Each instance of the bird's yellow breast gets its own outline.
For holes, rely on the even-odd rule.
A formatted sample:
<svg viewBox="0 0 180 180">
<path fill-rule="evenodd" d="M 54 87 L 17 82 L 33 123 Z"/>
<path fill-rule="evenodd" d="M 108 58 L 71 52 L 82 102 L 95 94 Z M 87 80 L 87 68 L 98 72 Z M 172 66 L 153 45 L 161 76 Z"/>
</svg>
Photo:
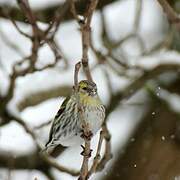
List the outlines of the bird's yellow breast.
<svg viewBox="0 0 180 180">
<path fill-rule="evenodd" d="M 91 106 L 96 106 L 100 104 L 101 104 L 101 102 L 98 96 L 94 97 L 92 97 L 86 94 L 80 93 L 80 102 L 83 104 Z"/>
</svg>

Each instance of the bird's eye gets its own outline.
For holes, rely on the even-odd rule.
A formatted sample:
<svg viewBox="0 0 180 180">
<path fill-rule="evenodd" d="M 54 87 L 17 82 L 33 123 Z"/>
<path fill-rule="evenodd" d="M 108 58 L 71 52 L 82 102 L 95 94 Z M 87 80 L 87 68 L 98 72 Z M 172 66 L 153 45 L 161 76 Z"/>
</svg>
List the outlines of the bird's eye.
<svg viewBox="0 0 180 180">
<path fill-rule="evenodd" d="M 84 87 L 81 89 L 86 90 L 87 90 L 87 87 Z"/>
</svg>

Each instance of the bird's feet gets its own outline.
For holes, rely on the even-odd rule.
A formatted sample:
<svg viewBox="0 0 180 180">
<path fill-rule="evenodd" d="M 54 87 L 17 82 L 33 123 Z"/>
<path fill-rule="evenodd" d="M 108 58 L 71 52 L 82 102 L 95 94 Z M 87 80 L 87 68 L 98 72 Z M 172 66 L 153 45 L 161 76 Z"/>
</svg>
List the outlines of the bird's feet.
<svg viewBox="0 0 180 180">
<path fill-rule="evenodd" d="M 81 153 L 82 156 L 86 156 L 88 158 L 92 157 L 91 156 L 91 154 L 93 150 L 91 148 L 89 152 L 86 152 L 85 148 L 82 144 L 81 146 L 83 150 Z"/>
<path fill-rule="evenodd" d="M 82 138 L 85 140 L 86 140 L 90 141 L 93 135 L 94 134 L 90 131 L 86 132 L 83 131 L 85 130 L 82 130 L 81 137 Z"/>
</svg>

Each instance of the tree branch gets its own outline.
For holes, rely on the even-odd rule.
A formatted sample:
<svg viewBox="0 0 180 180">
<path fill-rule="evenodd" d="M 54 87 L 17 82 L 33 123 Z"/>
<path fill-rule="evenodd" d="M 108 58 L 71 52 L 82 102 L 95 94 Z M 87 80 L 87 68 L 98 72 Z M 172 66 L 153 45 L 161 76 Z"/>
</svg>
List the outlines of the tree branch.
<svg viewBox="0 0 180 180">
<path fill-rule="evenodd" d="M 64 8 L 63 4 L 54 4 L 56 5 L 52 5 L 45 8 L 40 8 L 33 11 L 33 13 L 36 17 L 36 20 L 39 21 L 48 23 L 52 21 L 56 16 L 57 13 L 59 13 L 58 11 Z M 25 23 L 28 23 L 24 14 L 18 8 L 9 6 L 10 5 L 5 5 L 1 4 L 0 7 L 0 17 L 7 18 L 7 13 L 6 15 L 7 9 L 10 15 L 10 17 L 17 21 L 21 21 Z M 78 12 L 83 13 L 87 3 L 87 0 L 81 0 L 75 2 L 75 5 L 78 10 Z M 97 7 L 99 9 L 101 9 L 107 5 L 117 1 L 119 0 L 103 0 L 102 2 L 101 0 Z M 63 21 L 65 21 L 73 19 L 73 18 L 72 14 L 69 13 L 70 11 L 69 7 L 63 16 Z"/>
<path fill-rule="evenodd" d="M 179 32 L 180 30 L 180 18 L 179 14 L 177 14 L 174 10 L 169 4 L 166 0 L 157 0 L 163 9 L 165 14 L 166 14 L 168 19 L 171 24 L 175 24 L 175 26 Z"/>
</svg>

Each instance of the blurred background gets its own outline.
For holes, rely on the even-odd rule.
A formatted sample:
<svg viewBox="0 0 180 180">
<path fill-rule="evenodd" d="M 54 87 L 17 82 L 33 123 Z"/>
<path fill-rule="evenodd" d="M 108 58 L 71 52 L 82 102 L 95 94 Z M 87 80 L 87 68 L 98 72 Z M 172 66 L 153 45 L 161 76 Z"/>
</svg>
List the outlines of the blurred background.
<svg viewBox="0 0 180 180">
<path fill-rule="evenodd" d="M 93 79 L 97 83 L 99 95 L 107 109 L 107 128 L 111 136 L 110 141 L 103 143 L 101 155 L 107 162 L 104 168 L 102 168 L 89 179 L 100 180 L 180 180 L 180 17 L 180 0 L 100 0 L 93 15 L 91 26 L 91 40 L 89 52 L 89 63 Z M 70 94 L 73 83 L 74 65 L 81 59 L 82 51 L 81 34 L 78 23 L 74 19 L 70 7 L 70 1 L 56 0 L 18 0 L 0 0 L 0 180 L 15 180 L 19 179 L 30 180 L 57 180 L 61 179 L 72 180 L 77 178 L 65 172 L 59 171 L 50 164 L 44 162 L 40 156 L 31 132 L 35 135 L 37 141 L 43 145 L 47 142 L 50 124 L 65 97 Z M 60 164 L 70 170 L 79 171 L 82 160 L 80 146 L 63 149 L 59 147 L 52 154 Z M 79 0 L 74 3 L 80 18 L 86 12 L 87 0 Z M 99 133 L 92 139 L 92 149 L 96 150 Z M 80 80 L 85 78 L 84 74 L 80 71 Z M 95 150 L 91 153 L 94 157 Z M 89 161 L 92 163 L 93 157 Z"/>
</svg>

